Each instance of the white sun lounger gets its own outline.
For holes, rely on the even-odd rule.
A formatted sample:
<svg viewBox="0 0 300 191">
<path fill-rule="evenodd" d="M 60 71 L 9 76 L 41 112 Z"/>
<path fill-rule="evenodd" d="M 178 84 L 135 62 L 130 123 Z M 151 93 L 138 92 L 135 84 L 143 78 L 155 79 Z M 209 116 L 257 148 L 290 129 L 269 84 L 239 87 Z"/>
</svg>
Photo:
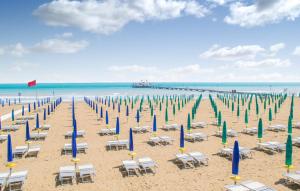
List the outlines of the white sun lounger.
<svg viewBox="0 0 300 191">
<path fill-rule="evenodd" d="M 17 119 L 15 122 L 16 125 L 22 125 L 26 124 L 27 120 L 23 120 Z"/>
<path fill-rule="evenodd" d="M 51 127 L 51 125 L 49 124 L 44 124 L 39 128 L 42 130 L 49 130 Z"/>
<path fill-rule="evenodd" d="M 160 143 L 164 145 L 174 144 L 173 143 L 174 139 L 170 138 L 172 137 L 166 136 L 162 136 L 158 137 L 160 138 Z"/>
<path fill-rule="evenodd" d="M 227 190 L 225 191 L 252 191 L 250 189 L 246 188 L 246 187 L 239 184 L 234 184 L 236 185 L 227 185 L 223 187 Z"/>
<path fill-rule="evenodd" d="M 78 130 L 77 133 L 77 137 L 83 137 L 85 135 L 85 131 L 83 130 Z M 73 131 L 69 131 L 65 134 L 65 138 L 71 138 L 73 133 Z"/>
<path fill-rule="evenodd" d="M 77 178 L 76 177 L 76 175 L 75 166 L 63 166 L 65 167 L 60 167 L 59 171 L 58 180 L 63 186 L 64 182 L 69 182 L 73 183 L 73 179 Z"/>
<path fill-rule="evenodd" d="M 2 142 L 6 140 L 7 140 L 8 135 L 6 134 L 0 134 L 0 142 Z"/>
<path fill-rule="evenodd" d="M 272 141 L 268 141 L 270 142 L 258 143 L 258 149 L 259 149 L 267 151 L 274 153 L 275 152 L 281 152 L 285 150 L 285 144 L 282 144 L 278 142 Z"/>
<path fill-rule="evenodd" d="M 108 128 L 106 129 L 101 129 L 99 133 L 101 136 L 108 135 L 112 135 L 116 134 L 116 129 L 114 128 Z"/>
<path fill-rule="evenodd" d="M 6 182 L 8 178 L 9 174 L 10 173 L 6 172 L 4 173 L 0 173 L 0 190 L 4 190 L 5 185 L 6 187 Z"/>
<path fill-rule="evenodd" d="M 19 120 L 31 120 L 35 119 L 35 115 L 32 115 L 28 116 L 22 116 L 16 119 Z"/>
<path fill-rule="evenodd" d="M 295 172 L 285 173 L 283 175 L 285 178 L 287 183 L 291 183 L 295 184 L 300 185 L 300 172 L 298 171 Z"/>
<path fill-rule="evenodd" d="M 206 134 L 199 132 L 197 133 L 189 133 L 185 134 L 185 139 L 193 142 L 198 141 L 208 140 L 208 136 Z"/>
<path fill-rule="evenodd" d="M 275 191 L 275 189 L 269 187 L 259 182 L 248 180 L 250 181 L 245 181 L 240 184 L 243 186 L 244 186 L 252 191 Z"/>
<path fill-rule="evenodd" d="M 129 144 L 129 141 L 127 140 L 114 140 L 112 141 L 108 141 L 106 145 L 106 147 L 108 150 L 117 149 L 115 150 L 123 149 L 127 149 Z"/>
<path fill-rule="evenodd" d="M 29 147 L 28 151 L 27 149 L 26 157 L 30 157 L 35 156 L 36 158 L 40 150 L 40 146 L 31 146 L 33 147 Z"/>
<path fill-rule="evenodd" d="M 162 129 L 167 131 L 174 130 L 178 130 L 179 129 L 179 125 L 177 124 L 173 124 L 167 125 L 168 124 L 164 125 Z"/>
<path fill-rule="evenodd" d="M 150 127 L 148 126 L 142 126 L 140 127 L 133 127 L 132 130 L 134 133 L 144 133 L 148 132 L 148 131 Z"/>
<path fill-rule="evenodd" d="M 3 129 L 0 130 L 5 131 L 15 131 L 19 130 L 20 126 L 21 125 L 7 125 L 1 128 Z"/>
<path fill-rule="evenodd" d="M 82 165 L 78 166 L 79 172 L 79 180 L 84 183 L 87 182 L 93 182 L 93 178 L 95 175 L 95 170 L 92 164 L 85 164 L 87 165 Z"/>
<path fill-rule="evenodd" d="M 32 133 L 30 134 L 30 138 L 33 140 L 42 140 L 40 139 L 44 140 L 47 136 L 47 133 L 45 132 L 39 132 L 37 133 Z"/>
<path fill-rule="evenodd" d="M 204 154 L 200 152 L 191 152 L 187 154 L 189 155 L 195 160 L 195 164 L 199 164 L 199 165 L 201 164 L 208 165 L 208 157 Z"/>
<path fill-rule="evenodd" d="M 86 143 L 77 143 L 77 152 L 80 153 L 86 153 L 86 151 L 88 148 L 88 144 Z M 63 153 L 66 154 L 72 151 L 72 144 L 68 143 L 66 144 L 65 144 L 62 150 Z"/>
<path fill-rule="evenodd" d="M 296 128 L 300 128 L 300 122 L 296 122 L 298 123 L 295 123 L 293 127 Z"/>
<path fill-rule="evenodd" d="M 28 148 L 28 146 L 17 146 L 13 151 L 13 156 L 16 157 L 22 158 L 23 155 L 27 152 Z"/>
<path fill-rule="evenodd" d="M 252 150 L 247 148 L 241 147 L 239 147 L 240 154 L 240 158 L 243 159 L 248 158 L 252 158 L 253 152 Z M 220 149 L 219 154 L 222 156 L 227 157 L 231 159 L 232 157 L 233 152 L 233 148 L 231 147 L 227 147 L 229 148 L 224 148 Z"/>
<path fill-rule="evenodd" d="M 299 147 L 300 145 L 300 137 L 295 137 L 297 138 L 292 139 L 294 145 Z"/>
<path fill-rule="evenodd" d="M 195 161 L 193 157 L 187 154 L 176 154 L 176 159 L 179 163 L 181 165 L 185 168 L 189 167 L 192 168 L 193 168 Z"/>
<path fill-rule="evenodd" d="M 191 127 L 194 128 L 203 128 L 207 127 L 207 123 L 205 122 L 193 122 L 192 124 L 191 122 Z"/>
<path fill-rule="evenodd" d="M 22 190 L 24 183 L 27 177 L 28 171 L 21 171 L 17 172 L 13 172 L 8 178 L 7 181 L 7 186 L 9 190 L 10 191 L 17 191 Z"/>
<path fill-rule="evenodd" d="M 156 164 L 151 158 L 147 157 L 142 157 L 144 158 L 139 158 L 138 161 L 138 163 L 140 167 L 140 169 L 146 173 L 148 172 L 146 171 L 150 171 L 155 174 L 156 173 L 156 169 L 157 165 Z"/>
<path fill-rule="evenodd" d="M 138 163 L 134 160 L 124 160 L 126 161 L 122 161 L 123 165 L 124 168 L 128 176 L 130 176 L 130 174 L 133 174 L 138 175 L 137 171 L 140 169 Z"/>
<path fill-rule="evenodd" d="M 161 138 L 160 140 L 160 138 L 156 136 L 157 137 L 150 137 L 149 141 L 147 142 L 150 144 L 155 146 L 156 145 L 160 145 Z"/>
<path fill-rule="evenodd" d="M 252 127 L 250 128 L 245 128 L 241 131 L 244 133 L 250 135 L 254 135 L 258 133 L 258 128 L 256 127 Z"/>
<path fill-rule="evenodd" d="M 279 124 L 277 125 L 272 125 L 267 128 L 267 130 L 277 132 L 284 131 L 288 128 L 284 125 Z"/>
<path fill-rule="evenodd" d="M 235 130 L 231 129 L 227 129 L 227 136 L 230 137 L 237 137 L 238 135 L 238 134 Z M 216 132 L 216 136 L 221 137 L 222 137 L 222 133 L 223 133 L 221 129 L 220 131 L 218 131 Z"/>
</svg>

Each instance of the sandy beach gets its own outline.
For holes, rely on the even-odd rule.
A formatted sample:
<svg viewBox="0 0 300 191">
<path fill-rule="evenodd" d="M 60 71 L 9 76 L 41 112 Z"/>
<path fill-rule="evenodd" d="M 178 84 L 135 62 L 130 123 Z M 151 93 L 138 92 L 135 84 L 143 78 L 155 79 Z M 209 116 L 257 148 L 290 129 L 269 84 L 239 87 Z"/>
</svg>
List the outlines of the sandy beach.
<svg viewBox="0 0 300 191">
<path fill-rule="evenodd" d="M 165 131 L 160 129 L 164 123 L 164 112 L 160 113 L 156 107 L 158 130 L 158 135 L 167 135 L 175 139 L 173 145 L 163 146 L 150 146 L 147 142 L 151 136 L 151 132 L 140 134 L 134 134 L 134 145 L 137 158 L 147 156 L 152 158 L 158 166 L 156 175 L 148 174 L 128 177 L 122 175 L 119 168 L 123 160 L 130 159 L 129 150 L 107 151 L 105 147 L 107 141 L 115 139 L 115 136 L 99 136 L 100 129 L 105 127 L 105 122 L 99 119 L 95 112 L 83 101 L 77 101 L 75 105 L 77 124 L 78 130 L 85 130 L 86 134 L 83 138 L 78 138 L 76 143 L 88 142 L 88 149 L 86 154 L 78 154 L 79 164 L 93 164 L 96 171 L 96 176 L 93 183 L 81 183 L 61 186 L 57 184 L 56 177 L 60 166 L 73 165 L 71 161 L 72 155 L 61 155 L 61 149 L 65 143 L 71 143 L 71 139 L 65 139 L 64 134 L 72 130 L 71 117 L 71 102 L 63 102 L 47 120 L 47 124 L 52 126 L 45 141 L 33 141 L 30 145 L 41 145 L 41 150 L 38 157 L 15 159 L 17 164 L 13 171 L 28 170 L 28 176 L 23 189 L 32 191 L 45 190 L 163 190 L 224 190 L 224 185 L 232 184 L 231 175 L 231 161 L 216 154 L 222 147 L 221 138 L 214 136 L 217 126 L 209 125 L 202 129 L 191 130 L 195 132 L 203 132 L 209 136 L 207 141 L 193 143 L 185 141 L 186 152 L 197 151 L 204 153 L 209 157 L 208 166 L 202 166 L 191 169 L 180 169 L 173 161 L 175 154 L 179 153 L 179 131 Z M 259 151 L 254 151 L 253 158 L 240 161 L 240 175 L 243 180 L 256 180 L 278 190 L 289 190 L 289 188 L 282 184 L 282 175 L 286 170 L 284 166 L 285 152 L 272 155 Z M 230 109 L 224 107 L 222 101 L 216 100 L 228 127 L 240 132 L 245 128 L 244 119 L 244 109 L 241 107 L 241 116 L 239 120 L 234 113 L 233 116 Z M 121 121 L 121 128 L 120 139 L 128 139 L 129 127 L 137 126 L 135 120 L 136 108 L 130 112 L 130 117 L 127 124 L 125 114 L 125 106 L 123 105 L 120 117 Z M 198 110 L 194 121 L 214 122 L 213 112 L 208 99 L 203 99 Z M 233 146 L 233 141 L 238 139 L 240 146 L 252 149 L 257 146 L 258 141 L 256 136 L 252 136 L 239 133 L 238 138 L 228 138 L 228 146 Z M 181 112 L 177 113 L 174 119 L 171 113 L 172 109 L 169 104 L 169 123 L 183 124 L 186 128 L 187 114 L 191 109 L 193 100 Z M 288 98 L 271 124 L 282 124 L 287 125 L 290 103 L 290 98 Z M 287 132 L 277 132 L 266 131 L 262 141 L 278 141 L 285 144 Z M 25 127 L 11 133 L 13 147 L 25 145 Z M 4 172 L 8 170 L 5 166 L 6 162 L 6 141 L 0 144 L 2 152 L 0 156 L 2 163 L 0 171 Z M 143 111 L 140 126 L 146 125 L 153 126 L 149 111 Z M 293 162 L 297 170 L 300 159 L 299 149 L 293 146 Z M 255 113 L 255 109 L 252 109 L 249 122 L 249 127 L 256 127 L 258 122 Z M 117 112 L 109 108 L 110 120 L 110 126 L 114 129 Z M 268 127 L 268 111 L 261 116 L 264 120 L 264 127 Z M 295 121 L 299 121 L 300 110 L 295 106 Z M 293 129 L 293 137 L 300 136 L 300 130 Z M 294 106 L 300 105 L 300 100 L 296 97 Z M 29 126 L 34 129 L 35 120 L 31 120 Z M 11 124 L 11 120 L 3 121 L 3 125 Z"/>
</svg>

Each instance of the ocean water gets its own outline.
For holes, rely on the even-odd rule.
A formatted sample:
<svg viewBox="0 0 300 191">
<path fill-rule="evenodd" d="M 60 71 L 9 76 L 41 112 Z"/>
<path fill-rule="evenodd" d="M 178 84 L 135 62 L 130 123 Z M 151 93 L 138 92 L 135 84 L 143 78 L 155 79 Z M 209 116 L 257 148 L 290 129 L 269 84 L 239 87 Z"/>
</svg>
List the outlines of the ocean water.
<svg viewBox="0 0 300 191">
<path fill-rule="evenodd" d="M 126 96 L 143 95 L 170 94 L 168 95 L 177 94 L 195 94 L 195 92 L 185 91 L 165 90 L 138 88 L 132 88 L 132 83 L 39 83 L 34 87 L 27 87 L 27 84 L 0 84 L 0 98 L 19 98 L 19 96 L 23 99 L 29 99 L 39 97 L 53 96 L 54 97 L 61 96 L 66 99 L 71 99 L 72 95 L 77 98 L 81 98 L 84 96 Z M 300 83 L 186 83 L 179 82 L 175 83 L 154 83 L 153 85 L 159 86 L 176 87 L 185 87 L 209 89 L 224 90 L 232 90 L 252 92 L 283 92 L 294 93 L 298 94 L 300 91 Z"/>
</svg>

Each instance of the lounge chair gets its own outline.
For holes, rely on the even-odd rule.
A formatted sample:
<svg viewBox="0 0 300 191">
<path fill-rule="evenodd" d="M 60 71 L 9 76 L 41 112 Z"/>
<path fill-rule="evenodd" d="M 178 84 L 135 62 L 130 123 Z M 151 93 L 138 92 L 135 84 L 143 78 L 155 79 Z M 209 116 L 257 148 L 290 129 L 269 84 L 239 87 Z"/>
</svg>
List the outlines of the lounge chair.
<svg viewBox="0 0 300 191">
<path fill-rule="evenodd" d="M 35 119 L 36 116 L 35 115 L 32 115 L 28 116 L 22 116 L 16 119 L 19 120 L 31 120 Z"/>
<path fill-rule="evenodd" d="M 239 147 L 240 158 L 242 159 L 251 158 L 252 158 L 253 152 L 252 150 L 247 148 L 241 147 Z M 219 154 L 220 155 L 230 159 L 232 158 L 233 150 L 233 148 L 231 147 L 226 147 L 228 148 L 224 148 L 220 149 Z"/>
<path fill-rule="evenodd" d="M 160 136 L 159 139 L 160 137 L 160 142 L 162 145 L 166 145 L 173 144 L 174 139 L 170 138 L 172 137 L 166 136 Z"/>
<path fill-rule="evenodd" d="M 24 183 L 27 177 L 28 171 L 21 171 L 17 172 L 13 172 L 8 178 L 7 181 L 7 186 L 9 190 L 10 191 L 17 191 L 22 190 Z"/>
<path fill-rule="evenodd" d="M 149 141 L 147 142 L 150 144 L 155 146 L 156 145 L 160 145 L 161 138 L 160 140 L 160 138 L 156 136 L 157 137 L 150 137 Z"/>
<path fill-rule="evenodd" d="M 252 127 L 250 128 L 245 128 L 241 131 L 245 134 L 252 135 L 252 136 L 258 133 L 258 128 L 256 127 Z"/>
<path fill-rule="evenodd" d="M 86 143 L 77 143 L 77 152 L 80 153 L 86 153 L 86 151 L 88 148 L 88 144 Z M 62 150 L 62 151 L 64 154 L 68 154 L 68 153 L 72 152 L 72 144 L 68 143 L 66 144 L 65 144 Z"/>
<path fill-rule="evenodd" d="M 84 137 L 85 133 L 85 131 L 83 130 L 78 130 L 77 133 L 77 137 Z M 69 131 L 65 134 L 65 138 L 71 138 L 73 133 L 73 131 Z"/>
<path fill-rule="evenodd" d="M 238 135 L 238 134 L 235 130 L 231 129 L 227 129 L 227 136 L 230 137 L 237 137 Z M 216 136 L 221 137 L 222 137 L 222 133 L 223 133 L 221 129 L 220 131 L 218 131 L 216 132 Z"/>
<path fill-rule="evenodd" d="M 198 132 L 199 133 L 189 133 L 185 134 L 185 139 L 193 142 L 198 141 L 208 140 L 208 136 L 206 134 Z"/>
<path fill-rule="evenodd" d="M 127 140 L 116 140 L 112 141 L 108 141 L 106 145 L 106 149 L 108 150 L 117 149 L 115 150 L 123 149 L 127 149 L 129 144 L 129 141 Z"/>
<path fill-rule="evenodd" d="M 4 190 L 5 185 L 6 187 L 6 182 L 8 178 L 9 174 L 10 173 L 6 172 L 4 173 L 0 173 L 0 189 L 1 191 Z"/>
<path fill-rule="evenodd" d="M 207 127 L 207 123 L 205 122 L 193 122 L 192 124 L 191 122 L 191 127 L 194 128 L 203 128 Z"/>
<path fill-rule="evenodd" d="M 21 125 L 7 125 L 1 128 L 3 129 L 0 130 L 5 131 L 15 131 L 19 130 L 20 126 Z"/>
<path fill-rule="evenodd" d="M 165 124 L 167 125 L 164 125 L 162 129 L 167 131 L 174 130 L 178 130 L 179 129 L 179 125 L 177 124 L 169 124 L 171 125 Z"/>
<path fill-rule="evenodd" d="M 208 157 L 204 154 L 200 152 L 191 152 L 187 154 L 190 155 L 195 161 L 194 165 L 195 164 L 199 164 L 199 165 L 201 164 L 208 165 Z"/>
<path fill-rule="evenodd" d="M 275 189 L 269 187 L 259 182 L 248 180 L 250 181 L 245 181 L 241 183 L 241 185 L 251 190 L 252 191 L 275 191 Z"/>
<path fill-rule="evenodd" d="M 30 138 L 33 140 L 43 140 L 47 137 L 47 133 L 45 132 L 40 132 L 36 133 L 31 133 Z"/>
<path fill-rule="evenodd" d="M 142 126 L 140 127 L 133 127 L 132 130 L 134 133 L 145 133 L 149 131 L 147 130 L 151 127 L 147 126 Z"/>
<path fill-rule="evenodd" d="M 40 146 L 31 146 L 33 147 L 29 147 L 28 151 L 27 149 L 26 157 L 32 157 L 35 156 L 36 158 L 40 150 Z"/>
<path fill-rule="evenodd" d="M 134 160 L 124 160 L 126 161 L 122 161 L 123 165 L 124 168 L 128 176 L 130 176 L 130 174 L 133 174 L 138 176 L 137 170 L 138 171 L 140 169 L 138 163 Z"/>
<path fill-rule="evenodd" d="M 13 156 L 17 158 L 22 158 L 23 155 L 27 152 L 28 148 L 28 146 L 17 146 L 13 151 Z"/>
<path fill-rule="evenodd" d="M 227 185 L 223 187 L 228 191 L 252 191 L 250 189 L 246 188 L 246 187 L 239 184 L 236 184 L 232 185 Z"/>
<path fill-rule="evenodd" d="M 300 147 L 300 137 L 297 137 L 292 140 L 294 145 Z"/>
<path fill-rule="evenodd" d="M 22 125 L 26 124 L 27 120 L 21 120 L 23 119 L 19 120 L 21 119 L 17 119 L 15 123 L 17 125 Z"/>
<path fill-rule="evenodd" d="M 272 125 L 268 127 L 267 126 L 267 130 L 276 132 L 285 131 L 287 127 L 284 125 L 279 124 L 277 125 Z"/>
<path fill-rule="evenodd" d="M 147 157 L 142 157 L 144 158 L 139 158 L 138 161 L 138 163 L 142 172 L 143 170 L 146 174 L 148 172 L 146 171 L 150 171 L 154 174 L 156 173 L 156 169 L 157 165 L 156 164 L 151 158 Z"/>
<path fill-rule="evenodd" d="M 108 135 L 115 135 L 116 133 L 116 129 L 114 128 L 108 128 L 106 129 L 101 129 L 99 133 L 101 136 Z"/>
<path fill-rule="evenodd" d="M 296 128 L 300 128 L 300 122 L 296 122 L 298 123 L 295 123 L 293 127 Z"/>
<path fill-rule="evenodd" d="M 92 164 L 85 164 L 87 165 L 82 165 L 78 166 L 79 172 L 79 178 L 80 182 L 86 183 L 87 182 L 93 182 L 93 178 L 95 175 L 95 170 Z"/>
<path fill-rule="evenodd" d="M 178 164 L 183 166 L 185 168 L 190 167 L 188 168 L 193 168 L 194 166 L 195 161 L 193 157 L 187 154 L 176 154 L 176 161 L 179 162 Z"/>
<path fill-rule="evenodd" d="M 286 181 L 286 183 L 291 183 L 296 184 L 300 186 L 300 172 L 298 171 L 295 172 L 285 173 L 282 175 L 285 177 Z"/>
<path fill-rule="evenodd" d="M 44 124 L 39 128 L 42 130 L 49 130 L 51 127 L 51 125 L 49 124 Z"/>
<path fill-rule="evenodd" d="M 0 134 L 0 142 L 2 142 L 6 140 L 7 140 L 8 135 L 6 134 Z"/>
<path fill-rule="evenodd" d="M 285 144 L 281 144 L 281 143 L 273 141 L 268 141 L 270 142 L 258 143 L 258 147 L 257 148 L 261 150 L 270 152 L 272 153 L 281 152 L 285 150 Z"/>
<path fill-rule="evenodd" d="M 59 171 L 58 180 L 62 186 L 64 183 L 65 182 L 70 182 L 71 184 L 73 183 L 73 179 L 77 178 L 76 177 L 76 175 L 75 166 L 63 166 L 65 167 L 60 167 Z"/>
</svg>

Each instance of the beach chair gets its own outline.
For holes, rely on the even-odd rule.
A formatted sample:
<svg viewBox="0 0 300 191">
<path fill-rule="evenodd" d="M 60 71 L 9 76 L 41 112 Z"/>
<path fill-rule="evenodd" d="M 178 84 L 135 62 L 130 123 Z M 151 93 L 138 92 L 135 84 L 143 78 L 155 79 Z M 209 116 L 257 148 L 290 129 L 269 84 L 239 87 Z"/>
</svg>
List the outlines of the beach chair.
<svg viewBox="0 0 300 191">
<path fill-rule="evenodd" d="M 105 129 L 101 129 L 99 133 L 101 136 L 108 135 L 115 135 L 116 133 L 116 129 L 114 128 L 107 128 Z"/>
<path fill-rule="evenodd" d="M 299 185 L 300 187 L 300 172 L 298 171 L 294 172 L 284 173 L 283 175 L 286 181 L 286 183 L 290 183 Z"/>
<path fill-rule="evenodd" d="M 239 184 L 235 184 L 233 185 L 227 185 L 223 187 L 227 190 L 225 191 L 252 191 L 250 189 L 246 188 L 246 187 Z"/>
<path fill-rule="evenodd" d="M 26 157 L 32 157 L 35 156 L 36 158 L 40 150 L 40 146 L 31 146 L 33 147 L 29 147 L 28 151 L 27 149 Z"/>
<path fill-rule="evenodd" d="M 13 156 L 17 158 L 22 158 L 23 155 L 27 152 L 28 148 L 28 146 L 17 146 L 13 151 Z"/>
<path fill-rule="evenodd" d="M 298 122 L 294 124 L 293 127 L 295 128 L 299 128 L 300 130 L 300 122 Z"/>
<path fill-rule="evenodd" d="M 204 165 L 208 165 L 208 157 L 204 154 L 200 152 L 191 152 L 187 154 L 189 155 L 193 158 L 195 162 L 194 164 L 198 164 L 199 165 L 203 164 Z"/>
<path fill-rule="evenodd" d="M 6 172 L 4 173 L 0 173 L 0 189 L 1 191 L 4 190 L 5 186 L 6 186 L 6 182 L 8 178 L 9 174 L 10 173 Z"/>
<path fill-rule="evenodd" d="M 270 142 L 258 143 L 258 147 L 257 148 L 261 150 L 266 151 L 273 153 L 285 151 L 285 144 L 282 144 L 278 142 L 272 141 L 268 141 Z"/>
<path fill-rule="evenodd" d="M 49 124 L 44 124 L 39 128 L 42 130 L 49 130 L 51 127 L 51 125 Z"/>
<path fill-rule="evenodd" d="M 24 183 L 27 177 L 28 171 L 20 171 L 18 172 L 14 172 L 8 177 L 7 182 L 7 186 L 9 191 L 21 191 L 23 188 Z"/>
<path fill-rule="evenodd" d="M 93 182 L 93 178 L 95 175 L 95 170 L 92 164 L 85 164 L 87 165 L 82 165 L 78 166 L 79 174 L 79 178 L 80 182 L 86 183 L 87 182 Z"/>
<path fill-rule="evenodd" d="M 138 163 L 134 160 L 124 160 L 126 161 L 122 161 L 123 165 L 124 168 L 127 174 L 127 176 L 130 176 L 131 174 L 139 176 L 138 175 L 138 173 L 137 173 L 140 168 L 139 167 Z"/>
<path fill-rule="evenodd" d="M 47 133 L 45 132 L 40 132 L 36 133 L 31 133 L 30 137 L 31 139 L 36 141 L 37 140 L 43 140 L 47 137 Z"/>
<path fill-rule="evenodd" d="M 258 128 L 257 127 L 253 127 L 251 128 L 245 128 L 241 131 L 245 134 L 252 135 L 252 136 L 258 133 Z"/>
<path fill-rule="evenodd" d="M 77 143 L 77 152 L 80 153 L 86 153 L 86 151 L 88 148 L 88 144 L 86 143 Z M 66 144 L 65 144 L 62 150 L 63 153 L 66 154 L 71 153 L 72 151 L 72 144 L 68 143 Z"/>
<path fill-rule="evenodd" d="M 251 190 L 252 191 L 274 191 L 276 190 L 263 184 L 259 182 L 250 180 L 249 181 L 245 181 L 241 183 L 241 185 Z"/>
<path fill-rule="evenodd" d="M 196 142 L 194 141 L 199 141 L 208 140 L 208 136 L 206 134 L 198 132 L 199 133 L 189 133 L 185 134 L 185 139 L 189 141 Z"/>
<path fill-rule="evenodd" d="M 170 138 L 172 137 L 166 136 L 162 136 L 158 137 L 160 138 L 160 143 L 163 145 L 168 145 L 173 144 L 174 139 Z"/>
<path fill-rule="evenodd" d="M 6 134 L 0 134 L 0 142 L 5 142 L 3 141 L 7 140 L 8 135 Z"/>
<path fill-rule="evenodd" d="M 268 127 L 267 126 L 267 130 L 276 132 L 285 131 L 287 127 L 284 125 L 279 124 L 277 125 L 272 125 Z"/>
<path fill-rule="evenodd" d="M 27 120 L 19 119 L 17 119 L 15 123 L 15 125 L 22 125 L 26 124 Z"/>
<path fill-rule="evenodd" d="M 292 138 L 293 144 L 294 145 L 298 147 L 300 147 L 300 137 L 297 137 L 293 139 Z"/>
<path fill-rule="evenodd" d="M 207 127 L 207 123 L 205 122 L 193 122 L 192 124 L 191 122 L 191 127 L 194 128 L 203 128 Z"/>
<path fill-rule="evenodd" d="M 117 149 L 115 150 L 123 149 L 127 149 L 129 144 L 129 141 L 127 140 L 115 140 L 111 141 L 108 141 L 106 145 L 106 149 L 108 150 Z"/>
<path fill-rule="evenodd" d="M 26 120 L 31 120 L 35 119 L 35 115 L 32 115 L 28 116 L 22 116 L 16 119 L 19 120 L 23 120 L 28 121 Z"/>
<path fill-rule="evenodd" d="M 65 182 L 73 184 L 73 179 L 77 178 L 76 177 L 76 175 L 75 166 L 63 166 L 65 167 L 60 167 L 59 171 L 58 180 L 61 185 L 64 185 Z"/>
<path fill-rule="evenodd" d="M 21 125 L 7 125 L 1 128 L 3 129 L 0 130 L 5 131 L 15 131 L 19 130 L 20 126 Z"/>
<path fill-rule="evenodd" d="M 142 126 L 140 127 L 133 127 L 132 130 L 134 133 L 145 133 L 149 131 L 147 130 L 151 127 L 147 126 Z"/>
<path fill-rule="evenodd" d="M 180 165 L 184 167 L 185 168 L 193 168 L 195 163 L 195 161 L 193 157 L 187 154 L 176 154 L 176 160 L 178 163 L 178 165 Z"/>
<path fill-rule="evenodd" d="M 227 136 L 230 137 L 237 137 L 238 135 L 238 134 L 235 130 L 231 129 L 227 129 Z M 222 130 L 216 132 L 216 136 L 221 137 L 222 137 Z"/>
<path fill-rule="evenodd" d="M 161 139 L 158 137 L 150 137 L 150 139 L 148 141 L 149 144 L 155 146 L 156 145 L 160 145 L 160 143 Z"/>
<path fill-rule="evenodd" d="M 77 138 L 80 137 L 84 137 L 85 133 L 85 131 L 83 130 L 78 130 L 77 133 Z M 71 138 L 72 137 L 73 131 L 69 131 L 65 134 L 65 138 Z"/>
<path fill-rule="evenodd" d="M 167 125 L 164 125 L 162 129 L 167 131 L 174 130 L 178 130 L 179 129 L 179 125 L 177 124 L 169 124 L 171 125 L 165 124 Z"/>
<path fill-rule="evenodd" d="M 147 157 L 142 157 L 144 158 L 139 158 L 138 161 L 139 167 L 140 165 L 140 170 L 144 172 L 144 173 L 148 173 L 146 172 L 149 171 L 153 173 L 154 175 L 156 172 L 157 165 L 156 164 L 151 158 Z"/>
</svg>

